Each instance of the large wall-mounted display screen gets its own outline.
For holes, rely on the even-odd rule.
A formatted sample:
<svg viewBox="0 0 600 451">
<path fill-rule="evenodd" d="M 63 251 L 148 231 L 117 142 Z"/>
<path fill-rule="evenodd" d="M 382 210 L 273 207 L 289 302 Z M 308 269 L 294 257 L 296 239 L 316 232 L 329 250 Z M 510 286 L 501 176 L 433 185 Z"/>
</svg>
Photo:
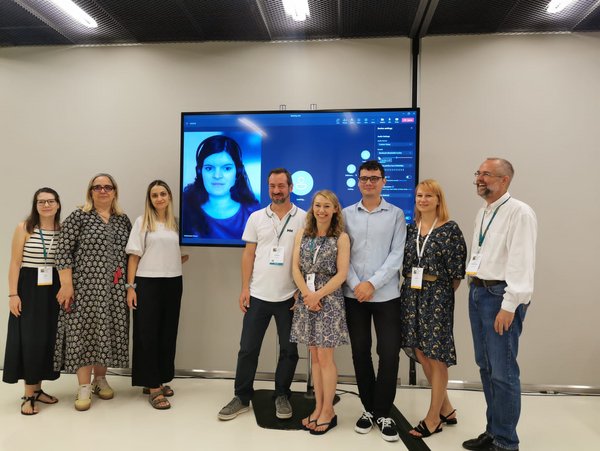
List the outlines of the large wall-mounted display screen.
<svg viewBox="0 0 600 451">
<path fill-rule="evenodd" d="M 267 176 L 272 168 L 284 167 L 292 173 L 294 186 L 291 202 L 308 211 L 314 193 L 321 189 L 330 189 L 338 195 L 343 207 L 358 201 L 361 197 L 357 181 L 359 165 L 367 160 L 376 159 L 385 167 L 387 181 L 382 194 L 387 200 L 403 209 L 409 222 L 412 218 L 414 202 L 414 189 L 418 175 L 419 109 L 335 110 L 206 113 L 181 113 L 181 178 L 180 241 L 182 245 L 239 246 L 244 244 L 241 237 L 247 219 L 252 212 L 269 204 Z"/>
</svg>

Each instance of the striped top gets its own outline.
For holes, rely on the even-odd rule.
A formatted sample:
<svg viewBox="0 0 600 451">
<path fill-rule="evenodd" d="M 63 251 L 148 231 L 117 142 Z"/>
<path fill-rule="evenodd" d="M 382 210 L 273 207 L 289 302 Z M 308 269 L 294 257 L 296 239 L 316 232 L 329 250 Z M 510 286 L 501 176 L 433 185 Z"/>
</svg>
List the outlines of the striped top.
<svg viewBox="0 0 600 451">
<path fill-rule="evenodd" d="M 43 249 L 42 240 L 40 236 L 39 228 L 35 227 L 33 232 L 29 238 L 25 243 L 23 251 L 22 262 L 21 267 L 36 268 L 46 266 Z M 46 261 L 48 266 L 54 266 L 55 262 L 54 258 L 56 249 L 58 244 L 58 239 L 59 231 L 42 230 L 47 254 L 47 259 Z"/>
</svg>

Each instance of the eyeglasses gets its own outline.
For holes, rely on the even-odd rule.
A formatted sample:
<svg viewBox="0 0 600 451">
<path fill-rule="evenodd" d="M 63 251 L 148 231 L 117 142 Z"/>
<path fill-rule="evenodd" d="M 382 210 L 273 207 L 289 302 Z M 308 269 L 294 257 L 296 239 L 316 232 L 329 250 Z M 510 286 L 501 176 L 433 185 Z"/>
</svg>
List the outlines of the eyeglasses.
<svg viewBox="0 0 600 451">
<path fill-rule="evenodd" d="M 476 171 L 474 174 L 475 177 L 496 177 L 501 178 L 505 176 L 503 175 L 499 175 L 491 174 L 490 172 L 484 171 L 485 172 Z"/>
<path fill-rule="evenodd" d="M 374 184 L 376 183 L 384 177 L 380 176 L 359 176 L 358 179 L 360 183 L 366 183 L 370 181 L 370 182 Z"/>
<path fill-rule="evenodd" d="M 37 200 L 36 202 L 37 206 L 42 207 L 46 205 L 46 204 L 51 207 L 55 205 L 58 202 L 54 199 L 49 199 L 47 200 Z"/>
<path fill-rule="evenodd" d="M 110 185 L 93 185 L 91 189 L 96 192 L 100 192 L 103 190 L 108 193 L 112 192 L 114 190 L 114 186 Z"/>
</svg>

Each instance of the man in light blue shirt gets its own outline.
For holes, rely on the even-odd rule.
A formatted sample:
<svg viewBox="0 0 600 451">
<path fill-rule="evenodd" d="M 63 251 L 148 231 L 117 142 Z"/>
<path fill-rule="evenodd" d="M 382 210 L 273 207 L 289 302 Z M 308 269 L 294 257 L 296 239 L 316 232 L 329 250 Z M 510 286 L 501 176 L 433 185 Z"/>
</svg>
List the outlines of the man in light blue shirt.
<svg viewBox="0 0 600 451">
<path fill-rule="evenodd" d="M 378 161 L 367 161 L 359 167 L 359 186 L 362 196 L 362 201 L 343 209 L 346 228 L 351 240 L 351 253 L 349 273 L 344 289 L 347 321 L 351 341 L 353 360 L 360 397 L 365 411 L 355 425 L 355 431 L 365 434 L 371 431 L 374 421 L 378 426 L 385 441 L 397 441 L 399 437 L 394 421 L 389 417 L 396 391 L 401 336 L 400 331 L 400 304 L 399 273 L 402 266 L 406 233 L 405 215 L 401 209 L 385 201 L 380 194 L 386 182 L 384 167 Z M 377 338 L 377 351 L 379 358 L 378 372 L 375 376 L 371 352 L 372 343 L 371 330 L 371 320 L 374 324 Z"/>
</svg>

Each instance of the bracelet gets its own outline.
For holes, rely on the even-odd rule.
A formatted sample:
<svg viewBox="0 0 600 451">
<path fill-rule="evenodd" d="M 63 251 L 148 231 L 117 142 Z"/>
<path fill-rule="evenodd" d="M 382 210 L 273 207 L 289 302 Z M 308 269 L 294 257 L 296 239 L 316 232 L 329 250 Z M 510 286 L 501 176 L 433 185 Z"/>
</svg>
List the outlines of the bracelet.
<svg viewBox="0 0 600 451">
<path fill-rule="evenodd" d="M 135 290 L 137 286 L 137 284 L 135 283 L 131 284 L 127 283 L 125 283 L 125 287 L 126 289 L 133 288 Z"/>
<path fill-rule="evenodd" d="M 9 299 L 11 297 L 16 297 L 19 295 L 17 294 L 10 294 L 8 295 Z"/>
</svg>

